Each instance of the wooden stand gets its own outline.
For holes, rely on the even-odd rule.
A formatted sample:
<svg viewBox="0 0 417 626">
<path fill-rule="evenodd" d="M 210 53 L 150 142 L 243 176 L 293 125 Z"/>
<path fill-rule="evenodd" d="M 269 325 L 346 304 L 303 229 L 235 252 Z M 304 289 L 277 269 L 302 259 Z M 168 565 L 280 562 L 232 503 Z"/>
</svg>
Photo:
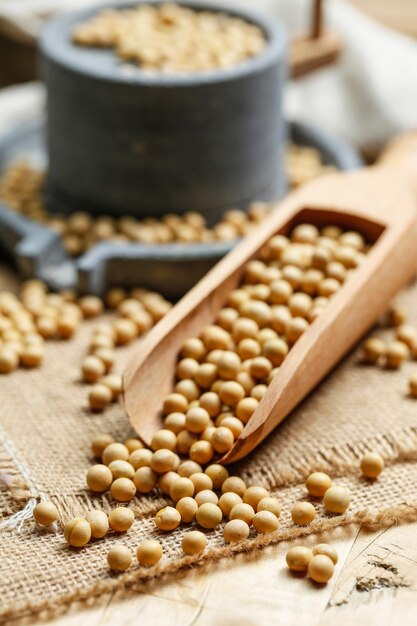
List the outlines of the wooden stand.
<svg viewBox="0 0 417 626">
<path fill-rule="evenodd" d="M 323 25 L 323 0 L 313 0 L 312 22 L 310 32 L 307 36 L 296 38 L 292 40 L 289 53 L 289 63 L 291 70 L 291 78 L 298 78 L 320 68 L 335 62 L 338 58 L 343 48 L 342 40 L 334 33 L 325 31 Z"/>
</svg>

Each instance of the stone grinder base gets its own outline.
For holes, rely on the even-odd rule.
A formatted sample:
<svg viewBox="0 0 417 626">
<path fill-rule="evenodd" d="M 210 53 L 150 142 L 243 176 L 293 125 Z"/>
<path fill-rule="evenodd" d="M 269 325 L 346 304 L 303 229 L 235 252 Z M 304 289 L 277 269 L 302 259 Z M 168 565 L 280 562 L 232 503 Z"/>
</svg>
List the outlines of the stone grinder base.
<svg viewBox="0 0 417 626">
<path fill-rule="evenodd" d="M 179 298 L 195 284 L 214 264 L 235 245 L 229 242 L 160 245 L 99 243 L 77 259 L 72 259 L 66 254 L 58 234 L 49 229 L 19 215 L 0 202 L 0 246 L 11 257 L 23 277 L 37 277 L 43 280 L 53 289 L 75 288 L 81 292 L 102 294 L 112 286 L 132 287 L 139 285 L 158 291 L 172 299 Z M 321 154 L 324 162 L 343 170 L 360 167 L 362 163 L 360 156 L 352 147 L 319 129 L 296 123 L 290 123 L 288 133 L 291 141 L 297 144 L 315 147 Z M 40 118 L 37 122 L 26 125 L 0 139 L 0 172 L 18 159 L 28 159 L 37 166 L 46 167 L 47 160 L 44 139 L 44 122 Z"/>
</svg>

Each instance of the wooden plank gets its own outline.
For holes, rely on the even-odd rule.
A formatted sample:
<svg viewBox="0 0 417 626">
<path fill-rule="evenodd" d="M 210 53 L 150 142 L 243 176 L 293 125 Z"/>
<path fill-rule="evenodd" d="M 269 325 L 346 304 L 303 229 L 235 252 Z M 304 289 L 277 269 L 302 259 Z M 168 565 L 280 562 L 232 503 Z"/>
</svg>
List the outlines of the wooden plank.
<svg viewBox="0 0 417 626">
<path fill-rule="evenodd" d="M 154 626 L 159 623 L 174 626 L 211 626 L 219 624 L 223 626 L 235 625 L 246 626 L 281 623 L 287 626 L 310 626 L 317 624 L 329 601 L 358 532 L 357 526 L 335 530 L 319 537 L 313 535 L 302 542 L 307 546 L 326 540 L 335 546 L 339 554 L 339 561 L 334 579 L 325 587 L 317 586 L 303 576 L 293 576 L 285 565 L 285 554 L 290 544 L 286 542 L 266 550 L 254 556 L 242 555 L 231 561 L 207 566 L 204 571 L 194 569 L 172 582 L 154 586 L 148 593 L 131 594 L 129 598 L 120 600 L 115 596 L 104 596 L 96 607 L 89 609 L 74 606 L 69 613 L 53 622 L 54 626 L 105 626 L 112 624 L 120 626 L 132 626 L 140 621 L 141 626 Z"/>
<path fill-rule="evenodd" d="M 382 626 L 401 623 L 401 626 L 416 625 L 417 589 L 417 544 L 415 539 L 417 531 L 417 523 L 412 524 L 396 526 L 374 533 L 362 529 L 359 534 L 340 576 L 335 586 L 328 606 L 320 622 L 320 626 L 333 626 L 338 623 L 347 626 L 354 626 L 367 623 Z"/>
<path fill-rule="evenodd" d="M 75 604 L 67 614 L 51 622 L 55 626 L 109 626 L 132 626 L 140 621 L 141 626 L 164 624 L 175 626 L 211 626 L 219 624 L 223 626 L 252 626 L 264 624 L 284 624 L 288 626 L 334 626 L 338 624 L 354 626 L 368 622 L 386 626 L 396 623 L 406 626 L 415 624 L 415 609 L 417 598 L 417 545 L 415 541 L 417 522 L 372 533 L 355 528 L 340 528 L 321 536 L 309 537 L 304 542 L 307 546 L 324 540 L 335 546 L 339 553 L 339 561 L 334 579 L 325 587 L 314 586 L 307 578 L 290 575 L 285 565 L 285 554 L 290 544 L 286 543 L 270 548 L 254 557 L 242 555 L 234 560 L 206 567 L 204 571 L 192 570 L 174 582 L 155 585 L 148 593 L 132 594 L 123 600 L 109 593 L 91 608 Z M 13 622 L 13 626 L 29 623 L 25 621 Z"/>
</svg>

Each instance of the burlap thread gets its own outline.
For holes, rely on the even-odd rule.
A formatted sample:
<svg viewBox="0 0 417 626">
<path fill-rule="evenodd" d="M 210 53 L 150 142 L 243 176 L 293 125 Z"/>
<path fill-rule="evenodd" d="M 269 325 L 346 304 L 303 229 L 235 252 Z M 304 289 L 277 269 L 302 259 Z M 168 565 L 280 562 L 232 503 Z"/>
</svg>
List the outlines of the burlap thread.
<svg viewBox="0 0 417 626">
<path fill-rule="evenodd" d="M 345 360 L 296 411 L 247 459 L 239 463 L 234 470 L 249 483 L 259 483 L 271 489 L 283 504 L 280 531 L 271 535 L 253 535 L 246 541 L 234 546 L 224 545 L 221 528 L 209 533 L 208 551 L 199 559 L 183 556 L 180 539 L 187 528 L 183 526 L 170 534 L 161 534 L 154 527 L 152 514 L 168 501 L 162 496 L 143 496 L 130 503 L 138 516 L 131 530 L 124 536 L 109 535 L 103 540 L 93 542 L 81 551 L 66 546 L 61 531 L 40 530 L 29 519 L 18 532 L 4 529 L 0 533 L 0 622 L 20 616 L 61 609 L 75 601 L 94 597 L 113 590 L 141 589 L 152 581 L 176 575 L 179 571 L 210 560 L 233 557 L 236 553 L 257 550 L 280 541 L 355 522 L 374 528 L 417 519 L 417 401 L 407 397 L 407 379 L 416 364 L 408 363 L 398 373 L 360 365 L 357 348 Z M 108 511 L 115 505 L 110 496 L 92 496 L 85 487 L 85 473 L 93 461 L 90 451 L 90 440 L 100 432 L 109 432 L 117 439 L 124 439 L 132 433 L 121 407 L 114 406 L 103 414 L 93 416 L 86 407 L 87 388 L 79 382 L 79 368 L 94 322 L 84 323 L 75 340 L 48 344 L 45 362 L 41 370 L 23 371 L 0 379 L 0 525 L 39 497 L 48 497 L 58 506 L 62 523 L 74 515 L 84 515 L 90 508 L 98 507 Z M 295 527 L 291 522 L 290 509 L 295 500 L 307 498 L 303 481 L 311 470 L 329 471 L 339 484 L 347 485 L 352 490 L 352 504 L 346 516 L 328 516 L 317 501 L 318 516 L 308 528 Z M 163 543 L 164 555 L 159 567 L 148 569 L 135 566 L 123 575 L 109 574 L 105 555 L 113 542 L 121 541 L 133 549 L 145 537 L 156 537 Z M 358 460 L 367 449 L 379 451 L 388 463 L 381 479 L 371 483 L 360 477 Z M 401 301 L 411 313 L 417 297 L 417 285 L 402 294 Z M 118 352 L 118 370 L 138 346 Z M 417 323 L 417 310 L 412 321 Z"/>
</svg>

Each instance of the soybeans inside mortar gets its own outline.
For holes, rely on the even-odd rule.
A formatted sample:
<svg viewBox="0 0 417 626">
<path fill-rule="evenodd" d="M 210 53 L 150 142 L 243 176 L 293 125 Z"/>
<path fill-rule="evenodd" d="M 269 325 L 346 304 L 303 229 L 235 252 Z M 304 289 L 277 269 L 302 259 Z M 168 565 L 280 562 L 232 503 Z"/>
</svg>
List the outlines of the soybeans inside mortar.
<svg viewBox="0 0 417 626">
<path fill-rule="evenodd" d="M 193 73 L 224 69 L 235 66 L 262 52 L 267 43 L 263 32 L 258 26 L 243 19 L 225 13 L 192 8 L 173 3 L 157 5 L 144 4 L 126 9 L 101 11 L 74 29 L 73 40 L 76 45 L 113 49 L 120 59 L 137 63 L 142 71 L 149 73 L 161 72 L 166 73 Z"/>
</svg>

